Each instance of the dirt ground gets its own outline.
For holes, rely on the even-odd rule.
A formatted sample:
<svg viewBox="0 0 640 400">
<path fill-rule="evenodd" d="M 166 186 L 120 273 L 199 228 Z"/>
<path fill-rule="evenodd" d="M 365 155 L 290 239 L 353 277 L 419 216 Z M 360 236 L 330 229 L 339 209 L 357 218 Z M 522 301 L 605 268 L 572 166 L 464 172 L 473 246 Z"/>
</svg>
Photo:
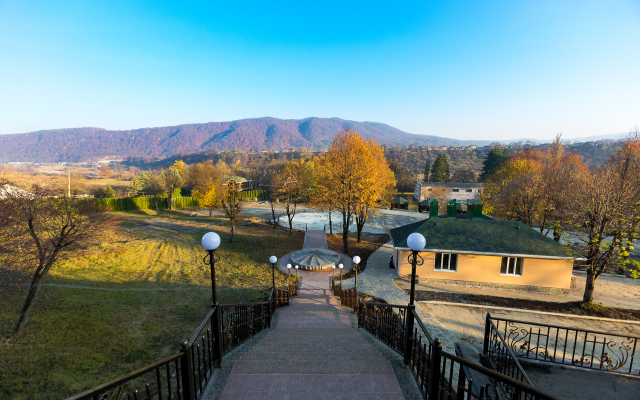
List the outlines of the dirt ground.
<svg viewBox="0 0 640 400">
<path fill-rule="evenodd" d="M 469 286 L 426 283 L 416 285 L 416 290 L 423 290 L 464 294 L 485 295 L 516 299 L 545 301 L 546 302 L 576 302 L 581 301 L 586 281 L 585 274 L 573 274 L 576 279 L 570 290 L 570 294 L 563 294 L 540 292 L 534 292 L 506 289 L 500 289 L 468 285 Z M 603 275 L 596 282 L 594 301 L 606 307 L 614 308 L 640 310 L 640 279 Z M 410 282 L 398 279 L 396 282 L 401 289 L 410 289 Z"/>
</svg>

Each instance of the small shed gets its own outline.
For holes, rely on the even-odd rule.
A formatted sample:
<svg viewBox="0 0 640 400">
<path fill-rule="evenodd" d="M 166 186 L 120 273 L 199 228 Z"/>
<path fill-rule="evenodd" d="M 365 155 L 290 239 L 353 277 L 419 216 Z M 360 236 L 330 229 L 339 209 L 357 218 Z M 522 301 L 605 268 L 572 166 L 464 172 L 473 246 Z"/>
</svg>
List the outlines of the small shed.
<svg viewBox="0 0 640 400">
<path fill-rule="evenodd" d="M 400 197 L 397 197 L 391 201 L 391 209 L 408 209 L 408 204 L 409 206 L 410 202 L 404 198 Z"/>
<path fill-rule="evenodd" d="M 418 203 L 417 204 L 418 208 L 418 212 L 422 213 L 423 212 L 428 212 L 430 208 L 430 204 L 429 200 L 424 200 Z"/>
</svg>

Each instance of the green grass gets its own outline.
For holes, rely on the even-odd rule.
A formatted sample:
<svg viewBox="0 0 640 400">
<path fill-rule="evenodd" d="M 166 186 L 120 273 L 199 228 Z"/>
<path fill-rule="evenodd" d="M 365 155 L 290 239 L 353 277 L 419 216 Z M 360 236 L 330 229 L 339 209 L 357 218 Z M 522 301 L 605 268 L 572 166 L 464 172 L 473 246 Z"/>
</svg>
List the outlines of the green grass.
<svg viewBox="0 0 640 400">
<path fill-rule="evenodd" d="M 211 302 L 210 271 L 201 260 L 205 254 L 200 245 L 200 237 L 211 229 L 221 235 L 222 243 L 217 253 L 221 261 L 216 266 L 218 300 L 222 303 L 251 302 L 265 299 L 271 287 L 271 269 L 267 259 L 272 254 L 279 256 L 302 248 L 303 235 L 256 225 L 238 226 L 237 243 L 229 244 L 228 224 L 222 219 L 196 219 L 183 214 L 164 212 L 160 217 L 150 216 L 144 211 L 116 213 L 124 218 L 114 237 L 81 256 L 61 261 L 51 270 L 45 284 L 74 286 L 43 286 L 23 335 L 6 343 L 0 340 L 0 398 L 31 399 L 62 399 L 178 352 L 181 339 L 190 338 L 207 313 Z M 0 336 L 7 336 L 15 324 L 26 293 L 26 287 L 16 288 L 3 288 L 0 294 Z M 287 275 L 276 272 L 277 284 L 284 287 Z"/>
</svg>

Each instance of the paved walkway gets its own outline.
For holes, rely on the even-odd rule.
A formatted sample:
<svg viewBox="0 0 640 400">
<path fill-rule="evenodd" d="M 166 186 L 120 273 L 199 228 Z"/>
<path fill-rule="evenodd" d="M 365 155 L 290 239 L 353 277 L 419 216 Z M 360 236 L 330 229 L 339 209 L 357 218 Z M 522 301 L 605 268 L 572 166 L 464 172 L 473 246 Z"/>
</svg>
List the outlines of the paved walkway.
<svg viewBox="0 0 640 400">
<path fill-rule="evenodd" d="M 402 391 L 390 362 L 363 338 L 352 326 L 350 310 L 338 306 L 338 300 L 331 295 L 329 288 L 330 273 L 308 273 L 303 277 L 301 289 L 290 306 L 279 310 L 277 327 L 249 351 L 235 362 L 222 394 L 222 399 L 335 399 L 355 400 L 362 399 L 403 399 Z"/>
<path fill-rule="evenodd" d="M 303 249 L 311 249 L 313 248 L 328 249 L 328 246 L 326 238 L 326 233 L 322 230 L 309 230 L 305 232 L 305 237 L 303 247 Z"/>
<path fill-rule="evenodd" d="M 393 248 L 390 241 L 373 253 L 368 258 L 365 271 L 358 275 L 358 292 L 365 293 L 383 299 L 391 304 L 404 305 L 409 304 L 409 296 L 394 283 L 392 279 L 397 277 L 396 270 L 389 267 L 389 262 L 392 255 Z M 455 342 L 461 340 L 456 334 L 444 328 L 442 323 L 431 315 L 425 312 L 421 307 L 417 305 L 416 310 L 420 318 L 433 338 L 438 338 L 442 341 L 444 350 L 449 352 L 455 355 Z M 354 278 L 343 280 L 343 288 L 352 288 L 355 284 Z"/>
</svg>

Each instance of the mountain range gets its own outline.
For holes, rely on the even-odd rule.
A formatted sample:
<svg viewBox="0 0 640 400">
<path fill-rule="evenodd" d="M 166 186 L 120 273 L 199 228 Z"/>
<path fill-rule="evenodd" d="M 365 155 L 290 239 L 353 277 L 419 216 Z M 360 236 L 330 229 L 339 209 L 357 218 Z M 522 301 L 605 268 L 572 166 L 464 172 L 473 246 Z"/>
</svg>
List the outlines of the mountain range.
<svg viewBox="0 0 640 400">
<path fill-rule="evenodd" d="M 100 128 L 77 128 L 46 130 L 20 134 L 0 135 L 0 161 L 5 162 L 79 162 L 94 161 L 107 158 L 122 159 L 129 157 L 160 157 L 217 150 L 275 150 L 292 148 L 325 149 L 330 145 L 336 133 L 344 129 L 355 130 L 365 137 L 375 139 L 378 143 L 393 146 L 415 145 L 460 146 L 471 144 L 483 146 L 493 142 L 488 140 L 460 140 L 436 136 L 411 134 L 382 123 L 349 121 L 338 118 L 281 119 L 266 117 L 224 122 L 217 122 L 128 130 L 108 130 Z"/>
</svg>

